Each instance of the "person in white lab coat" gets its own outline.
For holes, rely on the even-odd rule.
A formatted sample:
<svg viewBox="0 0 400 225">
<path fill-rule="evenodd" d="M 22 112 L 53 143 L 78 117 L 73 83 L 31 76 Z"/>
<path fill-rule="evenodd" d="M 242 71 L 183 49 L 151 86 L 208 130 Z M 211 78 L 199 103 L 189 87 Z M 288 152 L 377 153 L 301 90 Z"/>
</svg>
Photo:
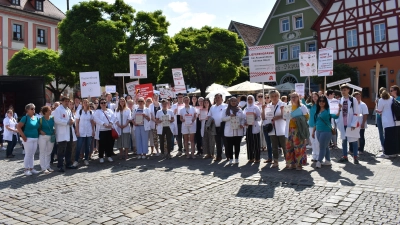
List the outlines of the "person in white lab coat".
<svg viewBox="0 0 400 225">
<path fill-rule="evenodd" d="M 115 113 L 116 121 L 116 129 L 119 135 L 119 137 L 117 140 L 117 148 L 119 148 L 120 152 L 120 159 L 128 159 L 128 151 L 130 147 L 130 140 L 131 136 L 130 131 L 131 133 L 130 125 L 131 115 L 131 111 L 127 106 L 126 100 L 123 97 L 119 99 L 118 106 Z"/>
<path fill-rule="evenodd" d="M 115 120 L 115 116 L 112 110 L 107 108 L 107 103 L 105 99 L 101 99 L 100 104 L 94 115 L 94 120 L 99 128 L 99 159 L 100 163 L 104 163 L 104 154 L 105 154 L 109 162 L 113 162 L 112 156 L 115 155 L 113 151 L 114 143 L 115 141 L 112 136 L 112 129 L 114 126 Z"/>
</svg>

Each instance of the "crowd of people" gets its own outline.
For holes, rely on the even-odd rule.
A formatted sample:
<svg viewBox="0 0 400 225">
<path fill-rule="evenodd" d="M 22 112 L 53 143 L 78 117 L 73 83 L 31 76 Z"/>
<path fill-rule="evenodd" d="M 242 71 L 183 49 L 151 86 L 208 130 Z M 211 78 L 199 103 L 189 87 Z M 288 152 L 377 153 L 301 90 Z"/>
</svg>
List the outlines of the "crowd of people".
<svg viewBox="0 0 400 225">
<path fill-rule="evenodd" d="M 273 90 L 266 94 L 260 93 L 255 96 L 230 97 L 224 101 L 222 94 L 216 94 L 212 103 L 208 98 L 189 97 L 178 93 L 175 100 L 161 99 L 155 93 L 152 98 L 113 97 L 109 92 L 100 98 L 86 99 L 62 97 L 61 102 L 55 102 L 52 107 L 48 106 L 41 107 L 40 114 L 36 114 L 36 106 L 31 103 L 25 106 L 25 115 L 19 120 L 12 107 L 7 111 L 4 121 L 4 140 L 7 141 L 6 158 L 14 158 L 13 150 L 19 140 L 23 143 L 24 155 L 24 174 L 28 176 L 40 172 L 34 169 L 34 154 L 39 148 L 39 155 L 41 172 L 48 174 L 54 170 L 50 167 L 57 159 L 57 170 L 62 173 L 66 169 L 76 169 L 82 162 L 87 167 L 94 154 L 98 156 L 100 163 L 111 162 L 115 159 L 114 147 L 119 150 L 119 159 L 124 160 L 128 159 L 129 151 L 133 151 L 137 159 L 145 159 L 154 154 L 165 159 L 171 159 L 174 145 L 178 146 L 176 157 L 184 155 L 187 159 L 200 158 L 222 161 L 223 151 L 229 164 L 239 164 L 240 145 L 245 137 L 248 163 L 261 163 L 261 151 L 267 151 L 267 157 L 264 162 L 271 164 L 271 168 L 279 167 L 279 157 L 283 157 L 286 163 L 285 169 L 302 170 L 307 163 L 307 146 L 312 149 L 311 161 L 315 163 L 316 168 L 331 165 L 330 151 L 337 149 L 337 137 L 342 139 L 342 157 L 337 161 L 344 163 L 349 161 L 348 154 L 352 154 L 353 164 L 359 164 L 358 156 L 365 151 L 365 132 L 369 112 L 365 103 L 361 101 L 361 95 L 358 91 L 350 95 L 351 88 L 344 83 L 338 92 L 329 90 L 324 93 L 312 92 L 307 99 L 294 92 L 287 96 L 281 96 L 277 90 Z M 400 155 L 398 140 L 400 121 L 395 120 L 391 107 L 394 98 L 400 102 L 400 88 L 395 85 L 388 90 L 380 88 L 380 97 L 376 102 L 376 119 L 383 153 L 377 157 L 388 158 Z M 330 109 L 333 99 L 340 103 L 338 109 L 334 114 Z"/>
</svg>

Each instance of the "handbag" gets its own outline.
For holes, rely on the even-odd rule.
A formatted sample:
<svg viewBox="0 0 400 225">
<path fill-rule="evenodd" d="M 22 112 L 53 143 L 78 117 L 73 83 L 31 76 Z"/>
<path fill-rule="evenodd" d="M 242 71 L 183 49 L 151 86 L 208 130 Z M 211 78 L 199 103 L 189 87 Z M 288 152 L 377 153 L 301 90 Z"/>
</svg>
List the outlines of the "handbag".
<svg viewBox="0 0 400 225">
<path fill-rule="evenodd" d="M 114 128 L 111 128 L 111 132 L 113 140 L 114 139 L 118 139 L 119 136 L 117 132 Z M 109 123 L 111 123 L 107 116 L 104 112 L 103 110 L 103 112 Z"/>
<path fill-rule="evenodd" d="M 331 127 L 333 126 L 329 126 L 321 117 L 321 119 L 324 123 L 326 125 L 329 127 L 330 127 L 332 134 L 332 135 L 336 135 L 337 134 L 335 129 L 333 128 Z M 320 118 L 320 115 L 319 116 Z"/>
<path fill-rule="evenodd" d="M 274 124 L 270 123 L 263 126 L 263 132 L 266 133 L 270 133 L 273 129 L 273 125 Z M 275 108 L 274 113 L 274 117 L 277 110 L 278 106 L 279 107 L 278 104 Z"/>
</svg>

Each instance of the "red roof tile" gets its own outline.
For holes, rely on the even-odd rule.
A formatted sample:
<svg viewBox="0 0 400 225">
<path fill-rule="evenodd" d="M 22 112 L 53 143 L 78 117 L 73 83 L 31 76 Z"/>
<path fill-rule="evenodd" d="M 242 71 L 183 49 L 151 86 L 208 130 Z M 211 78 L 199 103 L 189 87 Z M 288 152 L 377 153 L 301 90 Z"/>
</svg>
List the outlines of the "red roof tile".
<svg viewBox="0 0 400 225">
<path fill-rule="evenodd" d="M 258 38 L 262 30 L 262 28 L 257 27 L 241 23 L 235 21 L 231 21 L 231 23 L 236 29 L 236 30 L 239 34 L 247 46 L 248 47 L 254 46 L 254 45 Z"/>
<path fill-rule="evenodd" d="M 20 5 L 12 5 L 10 1 L 8 0 L 0 0 L 0 6 L 6 7 L 31 13 L 42 16 L 48 17 L 53 19 L 60 20 L 60 21 L 65 18 L 65 14 L 52 3 L 48 0 L 43 1 L 43 11 L 37 11 L 33 6 L 30 1 L 31 0 L 20 0 Z"/>
</svg>

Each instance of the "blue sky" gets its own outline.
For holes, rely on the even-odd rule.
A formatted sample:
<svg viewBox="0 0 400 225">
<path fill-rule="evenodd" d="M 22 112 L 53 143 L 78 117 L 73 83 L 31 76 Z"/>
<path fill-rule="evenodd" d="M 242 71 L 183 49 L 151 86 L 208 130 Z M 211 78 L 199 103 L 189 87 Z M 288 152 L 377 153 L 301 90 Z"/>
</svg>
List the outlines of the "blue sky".
<svg viewBox="0 0 400 225">
<path fill-rule="evenodd" d="M 167 19 L 172 24 L 169 28 L 169 34 L 173 35 L 185 27 L 191 27 L 200 28 L 205 25 L 224 28 L 228 28 L 230 21 L 232 20 L 255 26 L 262 27 L 264 24 L 276 0 L 190 0 L 185 1 L 153 0 L 124 0 L 129 4 L 137 11 L 147 11 L 162 10 Z M 66 0 L 51 0 L 54 4 L 64 12 L 66 11 Z M 71 6 L 80 2 L 79 0 L 70 0 L 70 8 Z M 114 0 L 104 0 L 110 3 L 114 3 Z"/>
</svg>

